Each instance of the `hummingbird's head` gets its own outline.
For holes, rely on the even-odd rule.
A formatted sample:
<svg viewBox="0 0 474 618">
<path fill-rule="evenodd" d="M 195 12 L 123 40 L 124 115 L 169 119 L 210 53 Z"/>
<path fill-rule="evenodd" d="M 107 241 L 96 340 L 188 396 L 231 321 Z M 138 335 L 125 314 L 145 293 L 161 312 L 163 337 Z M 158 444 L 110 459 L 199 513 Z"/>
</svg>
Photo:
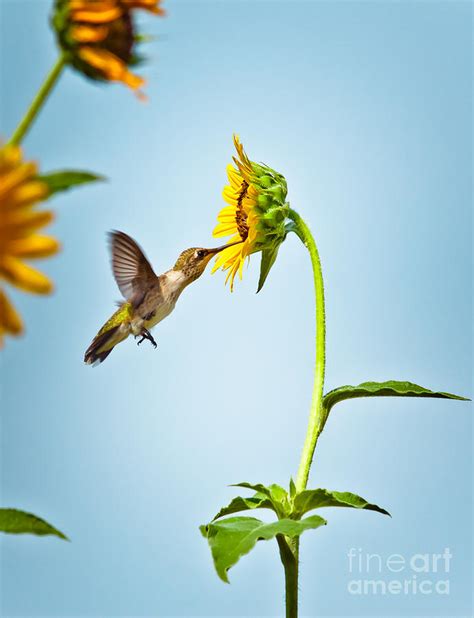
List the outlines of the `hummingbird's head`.
<svg viewBox="0 0 474 618">
<path fill-rule="evenodd" d="M 173 268 L 173 270 L 182 272 L 190 284 L 201 276 L 212 257 L 224 249 L 238 243 L 233 243 L 214 248 L 190 248 L 182 252 L 179 256 Z"/>
</svg>

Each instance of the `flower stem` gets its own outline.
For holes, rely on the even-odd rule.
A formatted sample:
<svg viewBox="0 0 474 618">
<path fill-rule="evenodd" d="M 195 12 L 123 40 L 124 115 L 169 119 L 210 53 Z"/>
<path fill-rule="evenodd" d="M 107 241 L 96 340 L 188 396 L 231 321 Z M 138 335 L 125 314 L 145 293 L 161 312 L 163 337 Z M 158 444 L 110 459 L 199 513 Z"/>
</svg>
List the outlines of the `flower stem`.
<svg viewBox="0 0 474 618">
<path fill-rule="evenodd" d="M 278 535 L 276 537 L 279 547 L 281 560 L 284 566 L 285 580 L 286 618 L 297 618 L 298 612 L 298 559 L 290 547 L 286 538 L 282 535 Z"/>
<path fill-rule="evenodd" d="M 324 285 L 320 259 L 316 244 L 310 230 L 298 213 L 290 209 L 289 217 L 294 223 L 293 231 L 297 234 L 309 252 L 312 264 L 316 305 L 316 360 L 313 391 L 307 432 L 295 484 L 297 493 L 303 491 L 306 487 L 317 441 L 323 427 L 323 414 L 322 405 L 325 369 L 325 316 Z"/>
<path fill-rule="evenodd" d="M 65 54 L 61 54 L 58 58 L 55 64 L 47 76 L 37 93 L 26 113 L 14 132 L 9 142 L 12 145 L 19 145 L 32 125 L 39 111 L 47 99 L 58 79 L 66 63 L 66 58 Z"/>
<path fill-rule="evenodd" d="M 295 484 L 297 493 L 303 491 L 306 487 L 317 441 L 324 425 L 324 421 L 322 405 L 325 368 L 325 317 L 324 286 L 320 259 L 316 244 L 309 228 L 297 212 L 290 208 L 289 217 L 293 223 L 291 230 L 295 232 L 309 251 L 312 264 L 316 305 L 316 361 L 313 391 L 307 432 Z M 286 618 L 297 618 L 298 613 L 299 537 L 288 543 L 286 539 L 277 538 L 285 574 Z"/>
</svg>

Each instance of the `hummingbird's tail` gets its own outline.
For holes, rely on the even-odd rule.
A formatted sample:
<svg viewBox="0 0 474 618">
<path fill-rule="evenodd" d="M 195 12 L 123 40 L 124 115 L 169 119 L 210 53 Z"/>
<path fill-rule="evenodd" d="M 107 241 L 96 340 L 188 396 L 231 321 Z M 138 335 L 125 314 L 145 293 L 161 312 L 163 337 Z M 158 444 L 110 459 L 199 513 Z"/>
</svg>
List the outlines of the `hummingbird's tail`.
<svg viewBox="0 0 474 618">
<path fill-rule="evenodd" d="M 85 364 L 98 364 L 103 362 L 111 352 L 116 345 L 126 339 L 130 333 L 130 323 L 131 307 L 128 303 L 124 303 L 113 315 L 100 330 L 88 348 L 85 353 L 84 360 Z"/>
<path fill-rule="evenodd" d="M 116 343 L 112 342 L 120 326 L 119 325 L 99 334 L 95 337 L 85 353 L 84 362 L 88 364 L 102 363 L 108 356 L 116 345 Z"/>
</svg>

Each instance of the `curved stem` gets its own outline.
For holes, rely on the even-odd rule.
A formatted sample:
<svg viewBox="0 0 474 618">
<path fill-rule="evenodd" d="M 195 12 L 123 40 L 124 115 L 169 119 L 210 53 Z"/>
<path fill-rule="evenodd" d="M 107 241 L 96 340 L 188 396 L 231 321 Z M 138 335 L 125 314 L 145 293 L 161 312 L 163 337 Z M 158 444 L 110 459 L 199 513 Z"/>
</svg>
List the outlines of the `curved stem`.
<svg viewBox="0 0 474 618">
<path fill-rule="evenodd" d="M 322 406 L 325 369 L 325 314 L 324 287 L 321 264 L 316 244 L 309 228 L 297 212 L 290 208 L 289 217 L 293 223 L 290 230 L 295 232 L 309 251 L 312 264 L 316 306 L 316 360 L 313 392 L 307 432 L 295 484 L 297 493 L 303 491 L 306 487 L 317 441 L 324 425 L 323 411 Z M 285 572 L 286 618 L 297 618 L 298 612 L 299 537 L 289 545 L 284 538 L 277 539 Z"/>
<path fill-rule="evenodd" d="M 31 126 L 41 108 L 47 99 L 58 79 L 66 63 L 66 58 L 65 54 L 61 54 L 41 86 L 27 111 L 25 115 L 17 127 L 8 143 L 14 145 L 19 145 Z"/>
<path fill-rule="evenodd" d="M 298 213 L 290 209 L 289 217 L 294 223 L 293 230 L 299 237 L 309 252 L 312 264 L 316 305 L 316 361 L 312 399 L 307 432 L 295 484 L 297 492 L 303 491 L 306 487 L 317 441 L 323 427 L 323 416 L 322 405 L 325 369 L 325 316 L 324 285 L 321 264 L 316 244 L 310 230 Z"/>
</svg>

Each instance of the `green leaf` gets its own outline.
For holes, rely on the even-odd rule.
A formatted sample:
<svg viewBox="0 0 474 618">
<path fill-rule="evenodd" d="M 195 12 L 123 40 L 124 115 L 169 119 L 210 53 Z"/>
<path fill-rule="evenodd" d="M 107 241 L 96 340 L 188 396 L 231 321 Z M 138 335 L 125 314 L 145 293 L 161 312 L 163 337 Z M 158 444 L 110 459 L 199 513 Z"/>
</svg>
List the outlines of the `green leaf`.
<svg viewBox="0 0 474 618">
<path fill-rule="evenodd" d="M 270 488 L 265 486 L 265 485 L 259 483 L 255 484 L 253 484 L 246 482 L 240 482 L 238 483 L 232 484 L 229 486 L 234 487 L 240 487 L 244 488 L 251 489 L 257 492 L 265 495 L 269 497 L 271 497 L 271 493 Z"/>
<path fill-rule="evenodd" d="M 93 182 L 106 180 L 105 177 L 90 172 L 74 170 L 62 170 L 38 176 L 38 180 L 39 180 L 47 184 L 50 196 L 56 193 L 67 190 L 79 185 Z"/>
<path fill-rule="evenodd" d="M 283 519 L 270 523 L 265 523 L 255 518 L 243 517 L 234 517 L 200 527 L 202 534 L 208 540 L 217 574 L 223 581 L 228 583 L 227 571 L 238 562 L 239 558 L 250 552 L 258 540 L 269 540 L 280 534 L 293 538 L 297 537 L 307 530 L 317 528 L 328 523 L 322 518 L 315 515 L 299 521 Z"/>
<path fill-rule="evenodd" d="M 258 493 L 253 497 L 256 498 L 262 495 L 267 497 L 273 505 L 275 511 L 279 517 L 284 517 L 290 513 L 291 507 L 288 498 L 288 494 L 286 490 L 277 484 L 272 484 L 267 487 L 262 484 L 252 484 L 245 482 L 241 482 L 231 486 L 241 487 L 254 490 Z"/>
<path fill-rule="evenodd" d="M 364 397 L 424 397 L 450 399 L 467 401 L 470 400 L 461 396 L 449 393 L 431 390 L 410 382 L 394 381 L 387 381 L 385 382 L 368 382 L 362 383 L 357 386 L 346 385 L 335 389 L 326 394 L 323 399 L 324 419 L 323 426 L 333 406 L 342 401 L 349 399 Z"/>
<path fill-rule="evenodd" d="M 213 519 L 213 521 L 222 517 L 243 511 L 261 508 L 267 508 L 276 512 L 272 501 L 266 496 L 262 494 L 256 494 L 255 496 L 247 498 L 240 497 L 240 496 L 233 499 L 228 506 L 224 507 L 217 513 Z"/>
<path fill-rule="evenodd" d="M 314 509 L 324 507 L 345 507 L 369 510 L 375 511 L 390 516 L 389 512 L 357 495 L 349 492 L 343 492 L 331 491 L 321 488 L 312 490 L 305 490 L 296 495 L 294 502 L 293 513 L 299 517 Z"/>
<path fill-rule="evenodd" d="M 292 477 L 291 476 L 289 485 L 290 491 L 290 498 L 292 499 L 295 497 L 296 493 L 296 487 Z"/>
<path fill-rule="evenodd" d="M 257 294 L 262 289 L 268 275 L 278 255 L 279 245 L 275 247 L 267 248 L 261 251 L 261 256 L 260 273 L 257 291 Z"/>
<path fill-rule="evenodd" d="M 5 533 L 14 534 L 28 533 L 42 536 L 47 535 L 55 535 L 64 540 L 68 540 L 64 534 L 42 519 L 30 513 L 15 509 L 4 508 L 0 508 L 0 531 Z"/>
</svg>

